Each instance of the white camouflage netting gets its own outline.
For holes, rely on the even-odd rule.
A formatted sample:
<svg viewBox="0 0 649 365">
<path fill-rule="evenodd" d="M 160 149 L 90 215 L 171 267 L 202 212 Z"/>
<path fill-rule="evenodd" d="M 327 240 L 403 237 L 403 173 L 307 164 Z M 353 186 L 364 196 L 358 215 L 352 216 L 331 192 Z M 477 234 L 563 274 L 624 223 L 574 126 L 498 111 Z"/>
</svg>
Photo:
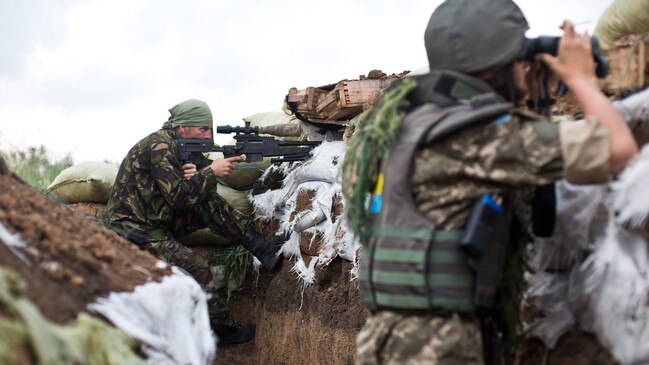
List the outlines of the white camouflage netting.
<svg viewBox="0 0 649 365">
<path fill-rule="evenodd" d="M 100 298 L 88 306 L 89 310 L 103 315 L 117 327 L 139 342 L 149 364 L 166 365 L 202 364 L 207 365 L 212 363 L 216 355 L 216 339 L 210 327 L 206 295 L 196 281 L 176 267 L 172 267 L 173 274 L 165 277 L 161 282 L 152 282 L 136 287 L 133 292 L 113 292 L 106 298 Z"/>
<path fill-rule="evenodd" d="M 527 275 L 529 288 L 526 294 L 526 303 L 542 311 L 542 315 L 525 325 L 529 335 L 539 337 L 551 348 L 565 331 L 577 327 L 594 333 L 602 345 L 609 350 L 616 360 L 622 364 L 645 364 L 649 362 L 649 261 L 647 247 L 647 219 L 649 212 L 649 146 L 645 146 L 638 157 L 630 164 L 617 181 L 607 185 L 574 186 L 564 182 L 557 183 L 557 223 L 553 237 L 546 239 L 538 239 L 532 253 L 532 266 L 536 271 Z"/>
<path fill-rule="evenodd" d="M 281 253 L 294 261 L 293 271 L 299 276 L 305 286 L 315 282 L 315 265 L 327 265 L 337 256 L 356 264 L 357 250 L 361 247 L 354 239 L 347 226 L 344 214 L 337 212 L 339 216 L 333 217 L 332 207 L 336 198 L 343 205 L 339 178 L 346 145 L 341 140 L 333 142 L 324 142 L 313 150 L 313 156 L 303 165 L 291 171 L 288 166 L 273 167 L 284 170 L 286 176 L 280 189 L 273 190 L 251 197 L 257 219 L 277 219 L 280 223 L 278 233 L 290 233 L 290 239 L 282 246 Z M 309 233 L 314 240 L 318 237 L 322 237 L 324 244 L 318 255 L 305 262 L 300 249 L 300 233 Z M 299 194 L 307 191 L 315 191 L 310 210 L 295 213 Z M 356 274 L 357 267 L 355 265 L 351 276 Z M 271 173 L 272 168 L 265 173 Z"/>
</svg>

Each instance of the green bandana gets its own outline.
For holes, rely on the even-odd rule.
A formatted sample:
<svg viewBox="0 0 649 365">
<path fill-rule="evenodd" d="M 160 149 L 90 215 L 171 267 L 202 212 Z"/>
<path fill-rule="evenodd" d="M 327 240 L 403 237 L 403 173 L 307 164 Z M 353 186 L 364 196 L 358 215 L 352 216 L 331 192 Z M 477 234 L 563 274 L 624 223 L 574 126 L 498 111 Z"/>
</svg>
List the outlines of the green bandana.
<svg viewBox="0 0 649 365">
<path fill-rule="evenodd" d="M 194 99 L 190 99 L 180 103 L 169 109 L 170 115 L 168 120 L 164 123 L 163 128 L 166 128 L 180 126 L 207 126 L 212 127 L 213 125 L 212 113 L 206 102 Z"/>
</svg>

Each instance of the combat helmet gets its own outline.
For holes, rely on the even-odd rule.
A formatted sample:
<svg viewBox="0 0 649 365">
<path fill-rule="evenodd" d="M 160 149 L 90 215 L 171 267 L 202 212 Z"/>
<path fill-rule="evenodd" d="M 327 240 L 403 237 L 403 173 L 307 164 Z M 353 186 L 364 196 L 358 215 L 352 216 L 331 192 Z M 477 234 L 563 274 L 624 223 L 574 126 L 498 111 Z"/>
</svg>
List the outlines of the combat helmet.
<svg viewBox="0 0 649 365">
<path fill-rule="evenodd" d="M 430 69 L 442 69 L 453 70 L 465 73 L 472 73 L 507 64 L 516 58 L 523 46 L 528 23 L 519 7 L 512 0 L 446 0 L 432 13 L 425 32 L 424 38 Z"/>
</svg>

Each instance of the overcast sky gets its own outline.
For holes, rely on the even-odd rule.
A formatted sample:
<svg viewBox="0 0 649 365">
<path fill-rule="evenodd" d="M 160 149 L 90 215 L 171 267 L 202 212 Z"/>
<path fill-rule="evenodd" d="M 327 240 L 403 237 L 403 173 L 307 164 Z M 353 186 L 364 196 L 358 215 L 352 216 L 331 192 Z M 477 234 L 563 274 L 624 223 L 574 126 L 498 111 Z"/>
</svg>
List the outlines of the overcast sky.
<svg viewBox="0 0 649 365">
<path fill-rule="evenodd" d="M 423 33 L 431 13 L 441 0 L 346 0 L 272 1 L 181 0 L 1 0 L 0 8 L 0 149 L 45 145 L 57 158 L 70 152 L 76 163 L 86 160 L 119 162 L 134 143 L 159 128 L 169 115 L 168 109 L 179 102 L 191 98 L 204 100 L 210 105 L 216 124 L 242 124 L 242 117 L 261 112 L 279 111 L 289 88 L 327 85 L 345 79 L 355 79 L 373 69 L 380 69 L 389 74 L 418 69 L 427 64 L 423 41 Z M 564 18 L 573 20 L 581 31 L 591 31 L 612 0 L 517 0 L 531 25 L 530 37 L 541 34 L 559 35 L 558 26 Z M 232 136 L 221 136 L 216 142 L 228 141 Z"/>
</svg>

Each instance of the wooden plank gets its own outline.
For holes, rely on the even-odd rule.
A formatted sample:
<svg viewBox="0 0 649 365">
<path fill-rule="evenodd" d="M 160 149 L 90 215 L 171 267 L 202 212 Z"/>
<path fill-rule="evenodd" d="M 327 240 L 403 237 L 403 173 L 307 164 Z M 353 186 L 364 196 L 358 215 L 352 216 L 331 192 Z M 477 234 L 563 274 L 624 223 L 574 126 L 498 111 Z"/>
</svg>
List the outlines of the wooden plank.
<svg viewBox="0 0 649 365">
<path fill-rule="evenodd" d="M 305 89 L 299 90 L 296 88 L 289 89 L 289 93 L 287 95 L 287 102 L 296 104 L 296 111 L 308 117 L 317 117 L 318 115 L 316 108 L 320 99 L 324 97 L 326 91 L 313 87 L 308 87 Z"/>
<path fill-rule="evenodd" d="M 363 107 L 362 106 L 358 106 L 356 107 L 352 107 L 338 108 L 333 111 L 330 115 L 329 118 L 335 120 L 345 120 L 350 119 L 357 115 L 363 111 Z"/>
<path fill-rule="evenodd" d="M 646 49 L 646 40 L 642 39 L 633 39 L 603 54 L 608 60 L 610 69 L 609 74 L 605 79 L 600 81 L 600 85 L 607 93 L 614 94 L 632 88 L 638 88 L 644 86 L 647 59 L 645 55 Z"/>
<path fill-rule="evenodd" d="M 339 99 L 338 91 L 335 87 L 334 89 L 328 92 L 325 97 L 320 99 L 316 108 L 316 112 L 320 115 L 320 118 L 324 119 L 328 119 L 330 114 L 332 113 L 333 109 L 337 108 L 337 104 Z"/>
<path fill-rule="evenodd" d="M 639 72 L 639 79 L 638 81 L 640 86 L 642 87 L 645 85 L 646 75 L 646 69 L 647 57 L 646 59 L 647 42 L 645 41 L 641 42 L 640 41 L 638 52 L 638 58 L 640 63 Z"/>
<path fill-rule="evenodd" d="M 378 79 L 361 78 L 360 80 L 342 80 L 337 83 L 316 88 L 310 87 L 303 90 L 298 90 L 294 88 L 290 89 L 287 99 L 290 102 L 295 102 L 297 107 L 297 111 L 310 118 L 321 120 L 339 120 L 343 122 L 348 119 L 352 118 L 360 113 L 373 102 L 380 93 L 388 84 L 403 75 L 396 76 Z"/>
<path fill-rule="evenodd" d="M 374 99 L 380 92 L 382 84 L 381 80 L 371 79 L 366 80 L 362 80 L 344 81 L 340 83 L 338 87 L 340 88 L 342 94 L 340 98 L 341 102 L 341 107 L 362 106 L 370 100 Z"/>
<path fill-rule="evenodd" d="M 287 102 L 300 103 L 305 103 L 307 100 L 307 95 L 296 88 L 290 88 L 287 97 Z"/>
</svg>

